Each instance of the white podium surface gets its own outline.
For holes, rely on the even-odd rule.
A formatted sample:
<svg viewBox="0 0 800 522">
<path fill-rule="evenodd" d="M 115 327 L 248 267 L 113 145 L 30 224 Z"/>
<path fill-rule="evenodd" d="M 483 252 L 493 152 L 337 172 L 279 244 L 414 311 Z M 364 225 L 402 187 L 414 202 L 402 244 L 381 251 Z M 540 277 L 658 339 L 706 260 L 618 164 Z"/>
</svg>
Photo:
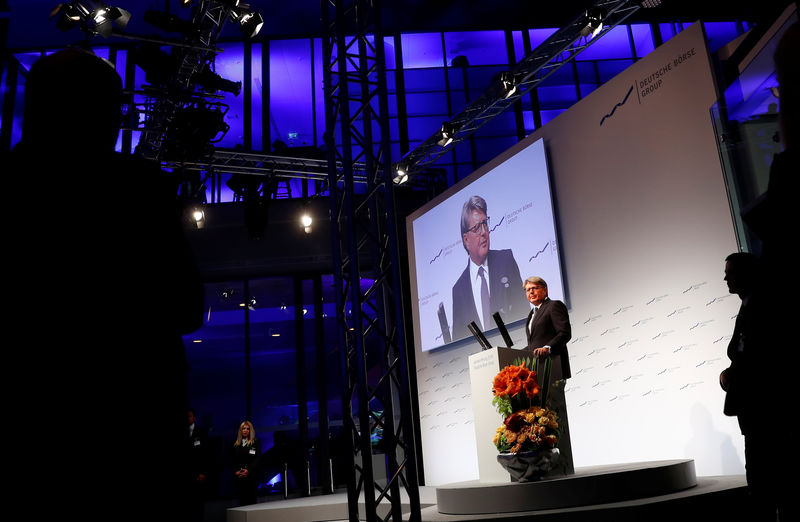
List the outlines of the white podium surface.
<svg viewBox="0 0 800 522">
<path fill-rule="evenodd" d="M 474 426 L 476 438 L 479 478 L 479 482 L 511 482 L 510 474 L 497 462 L 498 451 L 492 441 L 496 430 L 503 422 L 503 418 L 492 404 L 493 395 L 492 390 L 493 379 L 501 368 L 501 360 L 519 355 L 519 351 L 507 348 L 492 348 L 469 356 L 469 369 L 474 417 Z M 509 363 L 502 363 L 503 367 Z"/>
</svg>

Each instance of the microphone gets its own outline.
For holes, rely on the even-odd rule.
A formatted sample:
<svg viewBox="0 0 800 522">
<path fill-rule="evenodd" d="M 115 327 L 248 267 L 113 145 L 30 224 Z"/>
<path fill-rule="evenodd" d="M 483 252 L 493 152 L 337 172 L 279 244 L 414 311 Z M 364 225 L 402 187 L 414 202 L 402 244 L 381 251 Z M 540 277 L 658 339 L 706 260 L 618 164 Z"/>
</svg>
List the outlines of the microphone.
<svg viewBox="0 0 800 522">
<path fill-rule="evenodd" d="M 495 312 L 493 315 L 494 320 L 497 325 L 503 339 L 506 344 L 506 347 L 510 347 L 513 346 L 513 342 L 507 330 L 501 317 L 499 312 Z"/>
<path fill-rule="evenodd" d="M 491 348 L 491 346 L 488 340 L 480 329 L 474 321 L 473 321 L 468 324 L 468 328 L 484 351 L 485 350 Z"/>
<path fill-rule="evenodd" d="M 442 332 L 443 338 L 445 344 L 449 344 L 452 340 L 448 323 L 443 303 L 444 302 L 440 302 L 438 308 L 437 312 L 440 326 Z"/>
</svg>

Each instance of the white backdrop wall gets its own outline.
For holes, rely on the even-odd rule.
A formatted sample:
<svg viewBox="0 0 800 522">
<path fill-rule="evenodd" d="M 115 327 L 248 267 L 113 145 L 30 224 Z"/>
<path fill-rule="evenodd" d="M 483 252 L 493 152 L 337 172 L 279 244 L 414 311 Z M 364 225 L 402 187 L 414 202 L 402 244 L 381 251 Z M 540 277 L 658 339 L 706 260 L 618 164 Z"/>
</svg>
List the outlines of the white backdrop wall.
<svg viewBox="0 0 800 522">
<path fill-rule="evenodd" d="M 573 337 L 569 345 L 573 377 L 566 387 L 575 466 L 681 458 L 695 458 L 698 475 L 743 474 L 742 442 L 735 419 L 723 417 L 718 375 L 727 365 L 725 351 L 738 307 L 738 297 L 729 295 L 723 279 L 724 256 L 738 249 L 709 111 L 717 96 L 701 23 L 695 23 L 463 182 L 468 183 L 510 154 L 543 137 L 549 152 Z M 480 348 L 469 342 L 416 354 L 425 479 L 428 486 L 478 478 L 467 357 Z M 515 347 L 525 347 L 523 325 L 510 328 Z M 418 212 L 425 210 L 459 189 L 457 185 Z M 498 335 L 489 340 L 502 345 Z"/>
</svg>

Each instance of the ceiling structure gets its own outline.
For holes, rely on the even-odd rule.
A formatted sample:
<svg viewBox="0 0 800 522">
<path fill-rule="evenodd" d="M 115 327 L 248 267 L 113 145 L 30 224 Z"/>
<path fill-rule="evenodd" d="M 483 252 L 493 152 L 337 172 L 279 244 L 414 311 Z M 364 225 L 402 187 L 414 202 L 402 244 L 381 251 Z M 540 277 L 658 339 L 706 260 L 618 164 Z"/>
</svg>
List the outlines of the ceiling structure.
<svg viewBox="0 0 800 522">
<path fill-rule="evenodd" d="M 552 27 L 562 27 L 593 2 L 589 0 L 565 2 L 546 2 L 539 0 L 387 0 L 382 3 L 384 33 L 492 29 L 512 29 Z M 6 3 L 9 22 L 7 48 L 16 50 L 66 46 L 83 38 L 78 31 L 62 33 L 49 18 L 50 11 L 59 3 L 55 0 L 9 0 L 0 4 L 0 10 Z M 755 22 L 772 11 L 770 6 L 787 5 L 786 0 L 763 0 L 758 2 L 738 0 L 663 0 L 660 7 L 641 10 L 632 17 L 631 22 L 685 21 L 689 22 L 699 19 L 706 21 L 741 19 Z M 319 0 L 296 0 L 281 2 L 270 0 L 249 0 L 250 7 L 262 14 L 265 22 L 262 31 L 255 40 L 315 36 L 321 34 L 321 10 Z M 144 11 L 150 9 L 162 10 L 166 8 L 179 16 L 187 12 L 174 0 L 111 0 L 107 4 L 124 8 L 133 14 L 126 32 L 143 35 L 153 35 L 156 31 L 142 20 Z M 233 24 L 228 24 L 220 40 L 239 40 L 242 36 Z"/>
</svg>

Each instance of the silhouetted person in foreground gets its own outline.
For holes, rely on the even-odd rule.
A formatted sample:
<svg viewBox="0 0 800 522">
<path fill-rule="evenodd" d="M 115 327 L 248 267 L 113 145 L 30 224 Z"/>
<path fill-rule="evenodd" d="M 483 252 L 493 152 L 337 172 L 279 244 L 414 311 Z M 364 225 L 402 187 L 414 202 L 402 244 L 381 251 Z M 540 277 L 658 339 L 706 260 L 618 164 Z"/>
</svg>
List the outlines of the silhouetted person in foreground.
<svg viewBox="0 0 800 522">
<path fill-rule="evenodd" d="M 797 274 L 795 248 L 798 226 L 796 203 L 800 194 L 800 62 L 800 26 L 795 23 L 783 35 L 774 54 L 776 75 L 779 83 L 779 111 L 780 135 L 784 150 L 773 158 L 767 192 L 761 201 L 742 217 L 762 241 L 761 268 L 762 277 L 747 303 L 750 335 L 746 337 L 744 350 L 754 355 L 746 357 L 750 381 L 749 396 L 759 408 L 759 419 L 744 427 L 748 485 L 755 507 L 754 520 L 775 520 L 776 509 L 780 520 L 798 520 L 798 510 L 792 481 L 786 479 L 799 465 L 793 426 L 793 414 L 788 402 L 794 395 L 800 345 L 794 326 L 798 318 L 796 301 L 800 290 Z"/>
<path fill-rule="evenodd" d="M 4 379 L 4 410 L 9 426 L 47 426 L 47 451 L 9 451 L 6 472 L 15 503 L 35 511 L 35 518 L 77 518 L 83 520 L 181 520 L 186 512 L 185 468 L 188 451 L 174 451 L 186 447 L 186 361 L 181 336 L 202 324 L 202 289 L 183 233 L 172 187 L 164 182 L 165 174 L 151 164 L 113 152 L 120 124 L 121 80 L 109 63 L 88 52 L 72 48 L 43 58 L 33 65 L 26 80 L 22 140 L 2 163 L 5 194 L 17 204 L 3 206 L 9 312 L 4 313 L 8 338 L 17 339 L 7 351 L 6 372 L 14 378 Z"/>
</svg>

